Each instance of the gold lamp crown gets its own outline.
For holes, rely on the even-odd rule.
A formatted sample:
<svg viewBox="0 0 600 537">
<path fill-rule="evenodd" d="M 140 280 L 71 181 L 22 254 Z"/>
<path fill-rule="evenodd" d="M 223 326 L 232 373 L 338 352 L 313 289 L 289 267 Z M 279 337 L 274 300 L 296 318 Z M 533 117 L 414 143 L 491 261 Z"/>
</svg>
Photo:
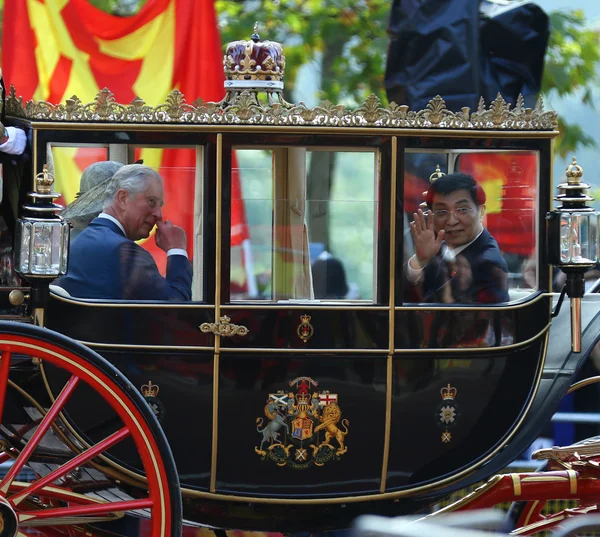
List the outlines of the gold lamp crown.
<svg viewBox="0 0 600 537">
<path fill-rule="evenodd" d="M 579 184 L 583 175 L 583 171 L 581 166 L 577 164 L 575 155 L 572 159 L 572 163 L 567 167 L 565 174 L 567 178 L 567 184 Z"/>
<path fill-rule="evenodd" d="M 48 165 L 44 163 L 42 172 L 36 175 L 35 185 L 37 193 L 46 195 L 52 193 L 52 186 L 54 183 L 54 177 L 48 170 Z"/>
<path fill-rule="evenodd" d="M 246 88 L 251 86 L 278 89 L 283 89 L 283 80 L 285 68 L 285 60 L 282 44 L 272 41 L 261 41 L 258 32 L 258 23 L 255 23 L 253 33 L 249 41 L 237 41 L 231 42 L 227 45 L 223 63 L 226 80 L 225 87 L 230 89 L 235 87 Z"/>
</svg>

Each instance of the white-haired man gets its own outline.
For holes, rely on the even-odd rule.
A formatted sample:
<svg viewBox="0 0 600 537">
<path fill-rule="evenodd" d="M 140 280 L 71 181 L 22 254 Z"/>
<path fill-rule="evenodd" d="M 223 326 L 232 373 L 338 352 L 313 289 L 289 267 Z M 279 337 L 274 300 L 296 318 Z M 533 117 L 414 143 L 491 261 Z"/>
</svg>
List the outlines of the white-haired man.
<svg viewBox="0 0 600 537">
<path fill-rule="evenodd" d="M 107 184 L 107 190 L 102 213 L 90 223 L 71 245 L 68 273 L 57 282 L 64 289 L 73 297 L 100 299 L 155 300 L 187 301 L 191 299 L 192 270 L 186 253 L 186 234 L 182 228 L 162 219 L 162 208 L 164 201 L 162 178 L 155 170 L 140 164 L 134 164 L 121 167 Z M 157 230 L 155 235 L 156 245 L 167 253 L 167 277 L 162 277 L 150 253 L 134 242 L 149 236 L 156 224 Z"/>
</svg>

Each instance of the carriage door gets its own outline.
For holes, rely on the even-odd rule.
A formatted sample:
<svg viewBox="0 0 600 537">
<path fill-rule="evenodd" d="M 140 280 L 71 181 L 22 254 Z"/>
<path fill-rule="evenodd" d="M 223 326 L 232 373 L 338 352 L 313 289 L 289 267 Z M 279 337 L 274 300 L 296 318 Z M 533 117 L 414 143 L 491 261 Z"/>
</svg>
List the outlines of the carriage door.
<svg viewBox="0 0 600 537">
<path fill-rule="evenodd" d="M 275 138 L 262 137 L 262 145 L 247 146 L 247 138 L 228 137 L 223 146 L 223 181 L 217 188 L 222 194 L 221 208 L 231 208 L 231 215 L 222 214 L 221 231 L 221 296 L 217 308 L 222 336 L 217 344 L 219 375 L 217 446 L 236 445 L 235 457 L 226 456 L 219 447 L 213 490 L 249 494 L 257 482 L 264 483 L 266 494 L 303 494 L 302 490 L 322 485 L 326 474 L 298 472 L 293 480 L 280 471 L 282 466 L 300 470 L 310 467 L 323 468 L 333 459 L 344 460 L 349 469 L 353 458 L 346 449 L 352 435 L 351 422 L 362 413 L 363 422 L 357 421 L 356 437 L 380 437 L 384 428 L 386 364 L 389 348 L 389 233 L 389 161 L 389 144 L 382 144 L 381 138 L 331 139 L 304 136 L 296 145 L 293 136 L 286 136 L 286 145 L 278 145 Z M 358 492 L 380 486 L 381 462 L 377 456 L 354 467 L 353 473 L 326 478 L 331 491 Z M 369 419 L 365 420 L 364 405 L 374 405 Z M 323 425 L 326 421 L 337 428 L 334 434 Z"/>
<path fill-rule="evenodd" d="M 80 176 L 89 164 L 112 159 L 126 165 L 140 159 L 160 173 L 164 181 L 165 204 L 162 216 L 185 228 L 188 241 L 187 252 L 193 268 L 192 301 L 129 300 L 112 298 L 92 299 L 71 294 L 55 285 L 46 316 L 47 326 L 79 341 L 96 351 L 122 371 L 150 403 L 168 438 L 182 482 L 206 491 L 209 487 L 212 453 L 209 441 L 213 411 L 214 352 L 216 336 L 199 328 L 214 321 L 215 278 L 214 263 L 215 251 L 214 202 L 215 137 L 192 133 L 169 133 L 171 145 L 156 145 L 163 132 L 133 131 L 128 132 L 62 131 L 55 133 L 37 133 L 40 139 L 46 134 L 49 140 L 38 153 L 53 160 L 57 183 L 56 188 L 63 192 L 65 203 L 71 203 L 80 188 Z M 160 271 L 164 273 L 167 263 L 166 253 L 158 248 L 152 235 L 139 244 L 152 254 Z M 192 414 L 198 425 L 181 434 L 183 423 Z M 94 414 L 84 400 L 74 411 Z M 119 140 L 135 140 L 137 143 L 118 144 Z M 87 220 L 78 227 L 87 227 Z"/>
</svg>

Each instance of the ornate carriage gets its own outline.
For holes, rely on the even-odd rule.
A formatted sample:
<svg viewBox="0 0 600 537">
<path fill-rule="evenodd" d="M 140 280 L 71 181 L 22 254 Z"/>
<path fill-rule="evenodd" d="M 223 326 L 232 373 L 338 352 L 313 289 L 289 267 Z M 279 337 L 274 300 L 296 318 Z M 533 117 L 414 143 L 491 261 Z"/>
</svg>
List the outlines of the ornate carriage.
<svg viewBox="0 0 600 537">
<path fill-rule="evenodd" d="M 346 528 L 359 513 L 400 514 L 421 511 L 453 491 L 495 474 L 524 451 L 549 420 L 600 335 L 597 295 L 580 292 L 581 274 L 593 261 L 568 256 L 574 241 L 597 253 L 597 213 L 587 210 L 579 181 L 557 226 L 545 223 L 553 200 L 552 144 L 557 132 L 556 113 L 502 100 L 452 113 L 438 96 L 421 112 L 396 104 L 385 107 L 373 96 L 355 110 L 328 103 L 312 108 L 282 99 L 284 60 L 279 46 L 257 40 L 233 43 L 226 53 L 226 98 L 219 103 L 189 102 L 176 90 L 163 105 L 151 106 L 140 99 L 120 105 L 106 89 L 89 105 L 74 97 L 63 104 L 22 102 L 13 87 L 5 101 L 6 123 L 26 130 L 30 142 L 25 156 L 3 156 L 5 237 L 17 232 L 16 259 L 23 281 L 7 276 L 0 291 L 2 306 L 0 378 L 3 462 L 11 464 L 0 486 L 1 535 L 102 535 L 127 532 L 126 523 L 131 516 L 148 521 L 143 530 L 153 537 L 178 535 L 183 520 L 212 527 L 294 532 Z M 194 277 L 191 303 L 80 299 L 52 285 L 54 277 L 64 271 L 64 222 L 55 215 L 52 188 L 63 191 L 74 171 L 67 164 L 74 155 L 93 160 L 161 162 L 167 198 L 187 225 Z M 488 194 L 486 227 L 495 235 L 510 265 L 510 301 L 496 304 L 414 302 L 407 298 L 404 266 L 411 249 L 408 223 L 437 164 L 442 172 L 465 171 L 479 178 Z M 344 262 L 350 283 L 341 294 L 317 293 L 315 257 L 326 257 L 319 241 Z M 556 262 L 570 269 L 573 314 L 564 309 L 553 319 L 552 261 L 556 240 L 560 250 Z M 17 479 L 26 466 L 36 473 L 33 482 Z M 318 190 L 328 182 L 337 186 L 326 198 Z M 565 238 L 563 220 L 580 235 Z M 568 468 L 569 484 L 577 483 L 576 469 Z M 238 237 L 240 224 L 247 226 L 245 242 Z M 241 203 L 248 218 L 235 221 Z M 5 258 L 12 259 L 12 245 L 6 243 Z M 55 187 L 44 184 L 52 173 Z M 574 322 L 574 338 L 565 336 Z M 319 215 L 329 223 L 318 227 Z"/>
</svg>

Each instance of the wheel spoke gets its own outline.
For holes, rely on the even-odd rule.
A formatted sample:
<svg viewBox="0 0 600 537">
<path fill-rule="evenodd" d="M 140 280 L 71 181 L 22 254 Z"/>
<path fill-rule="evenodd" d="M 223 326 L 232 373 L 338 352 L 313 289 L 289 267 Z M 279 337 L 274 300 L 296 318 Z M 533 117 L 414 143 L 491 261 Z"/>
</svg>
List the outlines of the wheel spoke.
<svg viewBox="0 0 600 537">
<path fill-rule="evenodd" d="M 0 360 L 0 423 L 3 423 L 3 413 L 4 403 L 6 396 L 6 391 L 7 387 L 10 368 L 11 358 L 11 353 L 8 351 L 3 351 Z"/>
<path fill-rule="evenodd" d="M 61 501 L 79 505 L 95 504 L 102 503 L 101 501 L 67 489 L 62 488 L 58 486 L 46 486 L 38 495 L 47 499 Z M 31 484 L 27 483 L 13 481 L 10 491 L 20 491 L 28 488 Z"/>
<path fill-rule="evenodd" d="M 178 475 L 165 437 L 139 393 L 122 374 L 96 353 L 58 334 L 33 326 L 0 322 L 0 422 L 4 441 L 0 446 L 0 461 L 11 467 L 0 482 L 0 498 L 12 508 L 18 528 L 13 537 L 101 537 L 113 530 L 107 524 L 124 517 L 149 518 L 148 537 L 176 537 L 180 531 L 181 504 Z M 16 477 L 30 465 L 36 473 L 31 482 Z M 127 477 L 123 483 L 117 473 L 131 466 L 136 469 L 131 481 Z M 27 381 L 21 386 L 14 383 L 13 374 Z M 14 370 L 22 358 L 26 368 Z M 40 362 L 38 370 L 31 360 Z M 139 471 L 144 479 L 135 479 Z"/>
<path fill-rule="evenodd" d="M 27 488 L 10 497 L 11 502 L 16 505 L 30 495 L 47 485 L 64 476 L 77 467 L 82 465 L 99 454 L 109 449 L 128 436 L 130 433 L 129 428 L 125 427 L 105 439 L 92 448 L 89 449 L 80 454 L 67 463 L 61 466 L 43 478 L 35 482 Z"/>
<path fill-rule="evenodd" d="M 65 385 L 63 389 L 50 408 L 48 412 L 41 422 L 38 428 L 17 458 L 9 471 L 6 475 L 0 487 L 0 492 L 6 494 L 8 491 L 12 482 L 27 462 L 44 435 L 47 431 L 68 400 L 79 381 L 79 378 L 73 375 Z"/>
<path fill-rule="evenodd" d="M 2 451 L 4 452 L 0 453 L 0 464 L 12 459 L 12 458 L 8 452 L 9 451 Z M 6 447 L 7 450 L 11 448 Z"/>
<path fill-rule="evenodd" d="M 80 517 L 92 515 L 105 515 L 134 510 L 144 509 L 153 507 L 154 503 L 152 499 L 140 499 L 136 500 L 132 500 L 80 506 L 44 509 L 45 510 L 26 511 L 22 511 L 17 514 L 19 523 L 25 527 L 31 526 L 32 527 L 46 524 L 51 525 L 55 525 L 59 524 L 61 519 L 69 520 L 71 521 Z"/>
</svg>

